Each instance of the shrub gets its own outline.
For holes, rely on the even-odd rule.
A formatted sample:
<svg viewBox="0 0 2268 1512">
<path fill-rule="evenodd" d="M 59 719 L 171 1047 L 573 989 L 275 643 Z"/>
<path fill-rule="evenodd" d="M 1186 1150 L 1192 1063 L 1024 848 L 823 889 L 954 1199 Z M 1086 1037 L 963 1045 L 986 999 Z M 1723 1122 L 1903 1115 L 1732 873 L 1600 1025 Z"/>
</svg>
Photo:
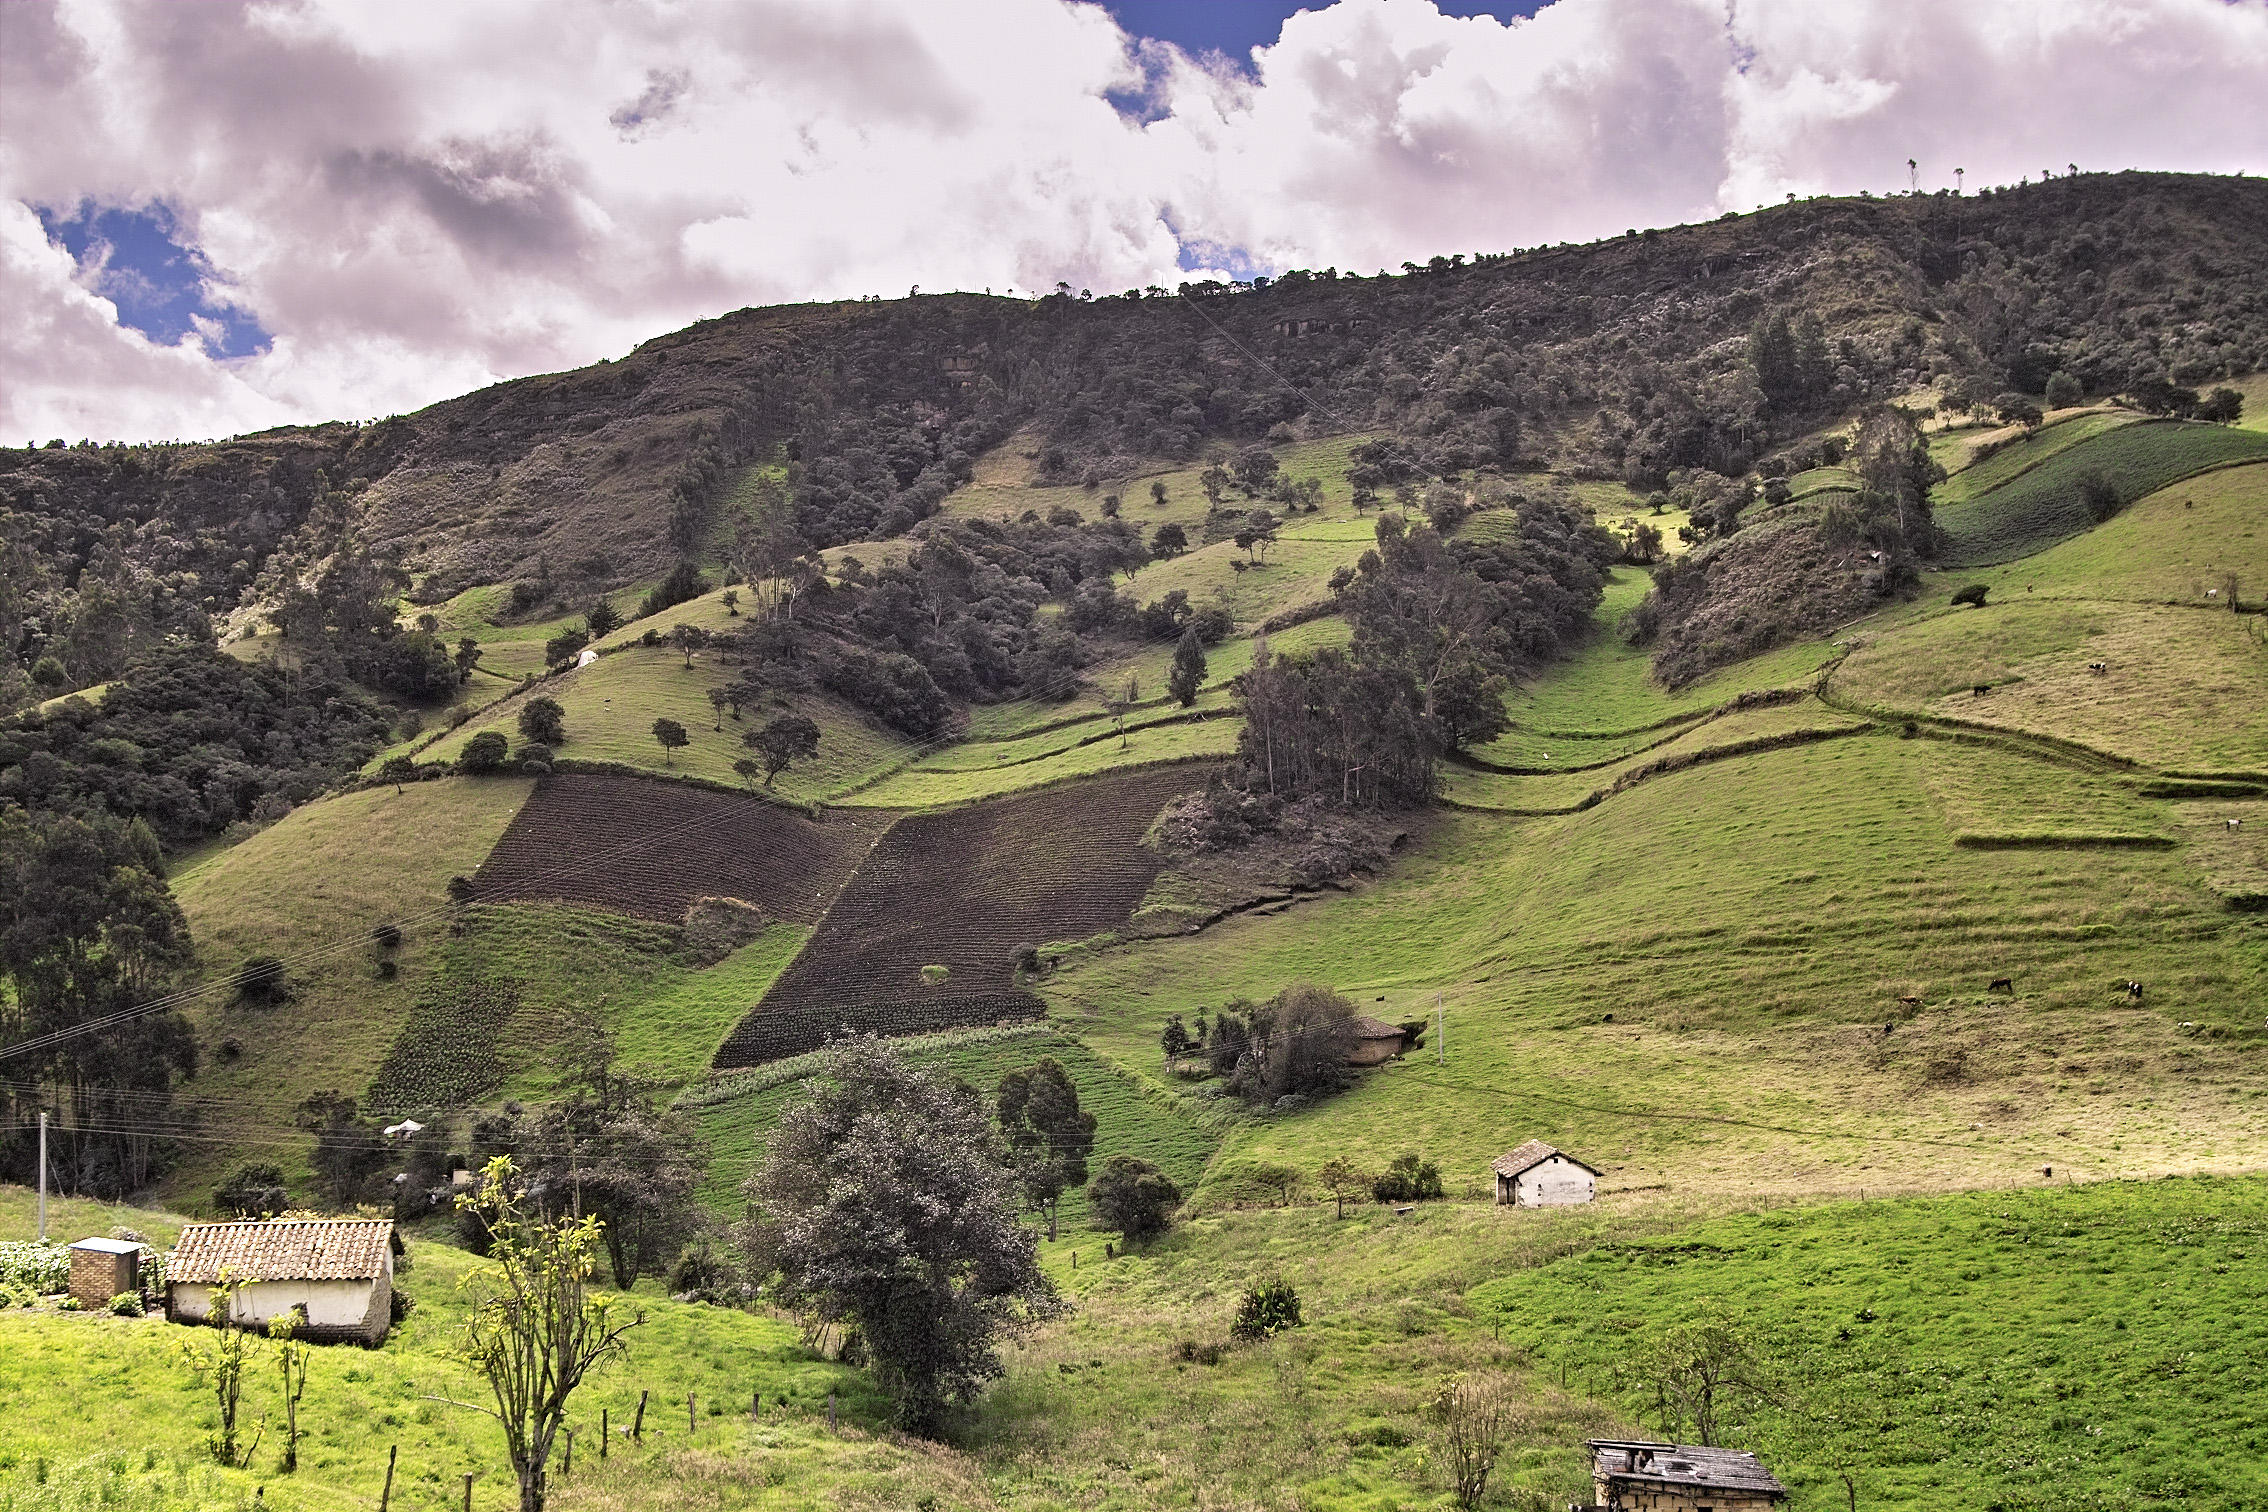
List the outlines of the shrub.
<svg viewBox="0 0 2268 1512">
<path fill-rule="evenodd" d="M 1986 602 L 1989 585 L 1977 583 L 1965 586 L 1953 594 L 1950 601 L 1953 606 L 1972 605 L 1982 607 Z"/>
<path fill-rule="evenodd" d="M 69 1285 L 69 1251 L 61 1244 L 21 1241 L 0 1242 L 0 1283 L 27 1288 L 36 1294 L 60 1291 Z"/>
<path fill-rule="evenodd" d="M 2116 487 L 2101 470 L 2091 469 L 2079 479 L 2079 493 L 2090 518 L 2097 523 L 2105 522 L 2118 513 L 2125 503 Z"/>
<path fill-rule="evenodd" d="M 74 1312 L 83 1310 L 81 1302 L 76 1296 L 66 1295 L 58 1305 L 61 1311 Z"/>
<path fill-rule="evenodd" d="M 137 1292 L 124 1292 L 114 1295 L 108 1302 L 107 1309 L 113 1316 L 138 1318 L 145 1315 L 145 1308 L 141 1295 Z"/>
<path fill-rule="evenodd" d="M 485 730 L 474 735 L 467 743 L 459 757 L 457 765 L 460 772 L 470 775 L 481 775 L 495 772 L 504 764 L 509 750 L 508 741 L 500 731 Z"/>
<path fill-rule="evenodd" d="M 1148 1162 L 1125 1155 L 1112 1155 L 1088 1187 L 1090 1208 L 1105 1227 L 1115 1229 L 1131 1239 L 1163 1232 L 1182 1199 L 1179 1188 Z"/>
<path fill-rule="evenodd" d="M 372 937 L 380 949 L 391 950 L 399 948 L 403 941 L 403 933 L 398 924 L 389 921 L 373 926 Z"/>
<path fill-rule="evenodd" d="M 0 1283 L 0 1310 L 19 1307 L 29 1307 L 37 1301 L 37 1293 L 30 1288 L 12 1283 Z"/>
<path fill-rule="evenodd" d="M 1179 1342 L 1174 1351 L 1174 1357 L 1180 1361 L 1210 1366 L 1216 1364 L 1229 1353 L 1229 1345 L 1218 1342 L 1200 1342 L 1185 1339 Z"/>
<path fill-rule="evenodd" d="M 1268 1276 L 1247 1286 L 1231 1331 L 1237 1339 L 1254 1340 L 1269 1337 L 1279 1332 L 1302 1326 L 1301 1305 L 1297 1292 L 1289 1282 L 1279 1276 Z"/>
<path fill-rule="evenodd" d="M 517 722 L 520 733 L 531 744 L 549 747 L 565 743 L 564 707 L 555 699 L 545 696 L 530 700 L 519 712 Z M 522 759 L 528 759 L 524 750 Z"/>
<path fill-rule="evenodd" d="M 270 1163 L 251 1163 L 237 1167 L 212 1192 L 214 1210 L 222 1214 L 269 1218 L 281 1214 L 290 1205 L 285 1180 L 280 1167 Z"/>
<path fill-rule="evenodd" d="M 590 641 L 589 635 L 580 628 L 571 627 L 546 640 L 544 651 L 546 667 L 554 667 L 575 660 Z"/>
<path fill-rule="evenodd" d="M 289 1001 L 292 995 L 284 961 L 274 955 L 261 955 L 249 958 L 241 964 L 234 976 L 234 989 L 239 999 L 252 1004 L 271 1005 Z"/>
<path fill-rule="evenodd" d="M 1443 1198 L 1444 1192 L 1437 1165 L 1414 1154 L 1407 1153 L 1396 1158 L 1387 1169 L 1376 1178 L 1372 1185 L 1373 1197 L 1380 1202 L 1405 1202 Z"/>
</svg>

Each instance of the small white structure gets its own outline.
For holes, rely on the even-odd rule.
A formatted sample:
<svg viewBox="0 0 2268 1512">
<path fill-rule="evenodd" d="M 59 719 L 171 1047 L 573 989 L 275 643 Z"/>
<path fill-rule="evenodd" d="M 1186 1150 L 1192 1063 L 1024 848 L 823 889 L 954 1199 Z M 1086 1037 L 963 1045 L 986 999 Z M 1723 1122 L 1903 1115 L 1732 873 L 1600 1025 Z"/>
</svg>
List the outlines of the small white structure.
<svg viewBox="0 0 2268 1512">
<path fill-rule="evenodd" d="M 268 1320 L 298 1307 L 305 1312 L 301 1336 L 320 1342 L 381 1343 L 391 1327 L 394 1262 L 394 1224 L 388 1219 L 318 1219 L 196 1224 L 183 1228 L 166 1268 L 166 1316 L 175 1323 L 200 1323 L 210 1321 L 214 1287 L 226 1276 L 237 1283 L 230 1316 L 244 1327 L 264 1328 Z"/>
<path fill-rule="evenodd" d="M 579 653 L 576 664 L 577 670 L 592 665 L 599 659 L 600 653 L 596 648 L 587 647 Z"/>
<path fill-rule="evenodd" d="M 1543 1206 L 1584 1204 L 1595 1198 L 1597 1170 L 1541 1141 L 1531 1140 L 1492 1163 L 1496 1179 L 1496 1200 L 1499 1205 Z"/>
</svg>

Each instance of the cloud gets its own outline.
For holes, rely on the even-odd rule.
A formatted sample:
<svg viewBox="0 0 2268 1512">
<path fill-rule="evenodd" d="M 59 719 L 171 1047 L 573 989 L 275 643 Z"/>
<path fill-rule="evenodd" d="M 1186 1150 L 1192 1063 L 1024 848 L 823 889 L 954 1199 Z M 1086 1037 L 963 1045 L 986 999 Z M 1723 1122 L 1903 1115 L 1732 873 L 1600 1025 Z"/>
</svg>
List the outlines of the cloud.
<svg viewBox="0 0 2268 1512">
<path fill-rule="evenodd" d="M 1364 269 L 1427 256 L 1587 238 L 1807 193 L 1901 189 L 1909 156 L 1932 187 L 1965 166 L 1972 187 L 2054 167 L 2268 168 L 2268 5 L 2207 0 L 1853 0 L 1559 0 L 1525 23 L 1442 17 L 1427 0 L 1346 0 L 1293 14 L 1246 70 L 1125 35 L 1100 6 L 1068 0 L 762 0 L 721 8 L 663 0 L 412 0 L 183 7 L 168 0 L 18 0 L 0 14 L 0 235 L 7 259 L 0 433 L 162 437 L 403 410 L 499 378 L 587 363 L 695 318 L 746 305 L 908 289 L 1171 286 L 1185 260 Z M 141 339 L 40 234 L 31 206 L 57 215 L 81 205 L 170 208 L 176 235 L 211 273 L 206 298 L 274 336 L 266 350 L 229 360 Z"/>
</svg>

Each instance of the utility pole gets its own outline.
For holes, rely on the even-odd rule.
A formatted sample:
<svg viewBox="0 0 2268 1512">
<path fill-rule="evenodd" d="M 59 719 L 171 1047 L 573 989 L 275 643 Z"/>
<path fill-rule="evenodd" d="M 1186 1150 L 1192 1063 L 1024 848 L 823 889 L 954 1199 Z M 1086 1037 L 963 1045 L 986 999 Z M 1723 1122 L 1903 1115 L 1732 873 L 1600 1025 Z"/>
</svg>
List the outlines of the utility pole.
<svg viewBox="0 0 2268 1512">
<path fill-rule="evenodd" d="M 39 1113 L 38 1186 L 38 1240 L 44 1244 L 47 1239 L 47 1188 L 48 1178 L 47 1135 L 49 1116 L 47 1111 L 43 1110 Z"/>
</svg>

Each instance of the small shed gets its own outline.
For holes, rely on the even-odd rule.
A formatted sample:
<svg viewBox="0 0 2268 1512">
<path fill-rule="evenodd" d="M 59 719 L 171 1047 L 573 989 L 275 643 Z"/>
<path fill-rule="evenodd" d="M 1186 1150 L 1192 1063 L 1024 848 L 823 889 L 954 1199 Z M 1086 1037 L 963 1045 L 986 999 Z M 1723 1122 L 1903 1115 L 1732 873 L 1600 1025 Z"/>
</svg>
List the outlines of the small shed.
<svg viewBox="0 0 2268 1512">
<path fill-rule="evenodd" d="M 1585 1204 L 1595 1197 L 1598 1172 L 1584 1162 L 1541 1141 L 1532 1139 L 1492 1163 L 1496 1180 L 1496 1200 L 1499 1205 L 1543 1206 Z"/>
<path fill-rule="evenodd" d="M 90 1237 L 69 1245 L 69 1292 L 85 1309 L 100 1310 L 119 1294 L 141 1291 L 140 1262 L 144 1245 L 135 1241 Z"/>
<path fill-rule="evenodd" d="M 305 1313 L 301 1336 L 319 1342 L 381 1343 L 391 1327 L 394 1263 L 393 1222 L 379 1219 L 291 1219 L 189 1225 L 182 1230 L 167 1268 L 166 1315 L 176 1323 L 212 1322 L 213 1291 L 225 1276 L 237 1283 L 230 1316 L 243 1327 L 264 1328 L 270 1319 L 297 1308 Z"/>
<path fill-rule="evenodd" d="M 1405 1032 L 1396 1025 L 1365 1015 L 1353 1019 L 1353 1043 L 1346 1056 L 1346 1063 L 1355 1066 L 1367 1066 L 1379 1064 L 1402 1053 L 1407 1040 Z"/>
<path fill-rule="evenodd" d="M 1772 1512 L 1787 1500 L 1787 1491 L 1752 1453 L 1732 1449 L 1627 1441 L 1588 1441 L 1593 1457 L 1594 1507 L 1612 1512 Z"/>
</svg>

